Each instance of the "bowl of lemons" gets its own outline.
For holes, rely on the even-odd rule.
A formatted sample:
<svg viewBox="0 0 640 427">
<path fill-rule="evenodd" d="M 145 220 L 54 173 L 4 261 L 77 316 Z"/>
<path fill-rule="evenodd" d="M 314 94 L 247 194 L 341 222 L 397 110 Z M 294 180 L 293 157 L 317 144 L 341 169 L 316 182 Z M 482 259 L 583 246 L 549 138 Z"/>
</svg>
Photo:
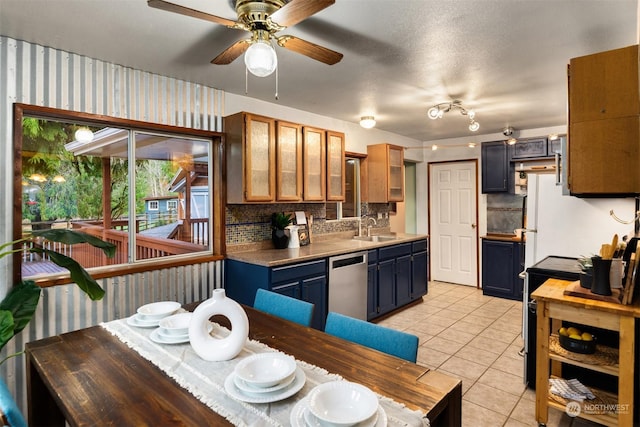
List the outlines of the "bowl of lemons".
<svg viewBox="0 0 640 427">
<path fill-rule="evenodd" d="M 560 347 L 572 352 L 584 354 L 593 354 L 596 350 L 596 337 L 589 332 L 581 330 L 574 326 L 569 327 L 563 327 L 558 330 Z"/>
</svg>

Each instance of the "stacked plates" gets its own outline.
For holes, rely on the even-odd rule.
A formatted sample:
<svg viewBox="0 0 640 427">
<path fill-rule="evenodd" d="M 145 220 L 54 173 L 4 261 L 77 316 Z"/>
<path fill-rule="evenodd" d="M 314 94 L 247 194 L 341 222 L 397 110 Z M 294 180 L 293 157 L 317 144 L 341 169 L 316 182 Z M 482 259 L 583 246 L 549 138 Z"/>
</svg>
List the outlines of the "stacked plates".
<svg viewBox="0 0 640 427">
<path fill-rule="evenodd" d="M 348 426 L 367 427 L 384 427 L 387 423 L 386 413 L 379 404 L 377 396 L 369 389 L 361 385 L 345 381 L 334 381 L 319 385 L 312 390 L 306 398 L 297 403 L 291 414 L 290 420 L 293 427 L 321 426 L 344 427 Z"/>
<path fill-rule="evenodd" d="M 193 313 L 189 312 L 175 314 L 161 319 L 159 323 L 159 328 L 153 331 L 150 336 L 152 341 L 163 344 L 175 344 L 189 342 L 189 326 Z"/>
<path fill-rule="evenodd" d="M 158 327 L 160 320 L 172 314 L 181 307 L 180 303 L 172 301 L 161 301 L 144 305 L 138 308 L 137 313 L 127 319 L 127 323 L 132 326 L 146 328 Z"/>
<path fill-rule="evenodd" d="M 304 385 L 306 378 L 303 370 L 298 367 L 293 357 L 281 353 L 269 352 L 252 355 L 240 361 L 236 366 L 234 370 L 225 380 L 225 389 L 229 395 L 236 399 L 251 403 L 269 403 L 285 399 L 297 393 Z"/>
</svg>

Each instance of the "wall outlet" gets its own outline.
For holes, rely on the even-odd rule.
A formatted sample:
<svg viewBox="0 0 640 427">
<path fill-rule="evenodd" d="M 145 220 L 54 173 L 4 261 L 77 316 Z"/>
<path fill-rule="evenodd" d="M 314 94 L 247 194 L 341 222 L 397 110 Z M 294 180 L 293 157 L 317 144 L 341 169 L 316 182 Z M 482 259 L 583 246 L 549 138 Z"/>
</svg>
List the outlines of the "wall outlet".
<svg viewBox="0 0 640 427">
<path fill-rule="evenodd" d="M 378 212 L 377 214 L 377 218 L 380 219 L 384 218 L 383 217 L 383 213 L 382 212 Z"/>
</svg>

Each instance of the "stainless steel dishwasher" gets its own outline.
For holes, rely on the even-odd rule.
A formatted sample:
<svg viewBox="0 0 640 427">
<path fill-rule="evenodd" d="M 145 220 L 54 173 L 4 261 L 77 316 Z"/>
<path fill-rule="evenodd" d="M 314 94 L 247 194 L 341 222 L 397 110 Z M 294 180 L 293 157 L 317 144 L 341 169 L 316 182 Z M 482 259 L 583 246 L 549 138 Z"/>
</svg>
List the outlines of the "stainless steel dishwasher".
<svg viewBox="0 0 640 427">
<path fill-rule="evenodd" d="M 367 251 L 329 257 L 328 310 L 360 319 L 367 320 Z"/>
</svg>

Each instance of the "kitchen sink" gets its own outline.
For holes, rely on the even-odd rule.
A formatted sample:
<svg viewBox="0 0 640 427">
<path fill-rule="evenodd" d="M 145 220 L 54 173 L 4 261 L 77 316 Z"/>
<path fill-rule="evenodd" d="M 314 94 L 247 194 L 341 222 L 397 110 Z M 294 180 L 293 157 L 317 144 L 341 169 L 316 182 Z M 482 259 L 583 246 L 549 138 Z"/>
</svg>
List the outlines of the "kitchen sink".
<svg viewBox="0 0 640 427">
<path fill-rule="evenodd" d="M 392 241 L 397 239 L 397 237 L 393 235 L 375 235 L 373 236 L 354 236 L 353 239 L 355 240 L 364 241 L 377 242 L 381 242 Z"/>
</svg>

